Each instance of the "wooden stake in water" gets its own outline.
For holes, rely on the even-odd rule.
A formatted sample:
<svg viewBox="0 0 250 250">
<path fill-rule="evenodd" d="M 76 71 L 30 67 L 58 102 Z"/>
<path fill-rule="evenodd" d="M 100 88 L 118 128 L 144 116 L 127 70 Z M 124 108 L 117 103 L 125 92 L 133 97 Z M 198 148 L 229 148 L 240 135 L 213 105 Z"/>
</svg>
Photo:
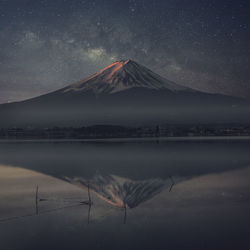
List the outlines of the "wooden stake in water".
<svg viewBox="0 0 250 250">
<path fill-rule="evenodd" d="M 125 202 L 124 205 L 124 219 L 123 223 L 126 224 L 127 216 L 127 207 Z"/>
<path fill-rule="evenodd" d="M 36 207 L 36 215 L 38 215 L 38 192 L 39 188 L 37 184 L 36 191 L 35 201 Z"/>
<path fill-rule="evenodd" d="M 88 203 L 89 207 L 88 212 L 88 225 L 90 222 L 90 214 L 91 210 L 92 202 L 90 194 L 89 182 L 88 184 L 88 196 L 89 200 Z"/>
<path fill-rule="evenodd" d="M 173 180 L 172 176 L 169 176 L 169 177 L 171 181 L 171 185 L 169 191 L 170 193 L 172 189 L 175 184 L 174 180 Z"/>
</svg>

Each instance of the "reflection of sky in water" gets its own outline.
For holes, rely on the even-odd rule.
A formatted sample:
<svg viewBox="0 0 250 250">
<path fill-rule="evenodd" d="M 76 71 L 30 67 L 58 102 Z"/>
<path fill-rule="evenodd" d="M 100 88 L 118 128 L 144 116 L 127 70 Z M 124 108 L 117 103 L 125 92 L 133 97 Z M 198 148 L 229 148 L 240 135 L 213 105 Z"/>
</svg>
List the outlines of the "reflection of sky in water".
<svg viewBox="0 0 250 250">
<path fill-rule="evenodd" d="M 35 213 L 35 187 L 39 184 L 39 196 L 50 200 L 39 204 L 39 212 L 73 204 L 64 200 L 69 198 L 81 201 L 89 200 L 87 190 L 59 179 L 67 176 L 71 179 L 85 181 L 92 180 L 93 191 L 96 171 L 105 176 L 112 174 L 117 175 L 111 183 L 118 183 L 123 191 L 125 182 L 138 187 L 139 183 L 148 183 L 153 180 L 158 180 L 164 184 L 164 188 L 159 187 L 153 195 L 149 196 L 133 209 L 128 210 L 127 225 L 123 224 L 123 210 L 113 207 L 92 193 L 93 205 L 91 211 L 91 223 L 87 225 L 88 211 L 88 206 L 79 206 L 2 223 L 0 223 L 0 231 L 1 249 L 7 250 L 34 249 L 117 249 L 240 249 L 248 249 L 250 244 L 248 227 L 250 222 L 249 212 L 250 208 L 250 169 L 246 167 L 250 164 L 250 145 L 246 142 L 187 143 L 147 143 L 127 144 L 111 143 L 107 145 L 101 144 L 72 143 L 62 144 L 0 144 L 0 197 L 0 218 L 17 215 Z M 169 175 L 173 175 L 177 185 L 169 192 Z M 50 174 L 58 179 L 43 174 Z M 4 167 L 7 163 L 11 167 Z"/>
</svg>

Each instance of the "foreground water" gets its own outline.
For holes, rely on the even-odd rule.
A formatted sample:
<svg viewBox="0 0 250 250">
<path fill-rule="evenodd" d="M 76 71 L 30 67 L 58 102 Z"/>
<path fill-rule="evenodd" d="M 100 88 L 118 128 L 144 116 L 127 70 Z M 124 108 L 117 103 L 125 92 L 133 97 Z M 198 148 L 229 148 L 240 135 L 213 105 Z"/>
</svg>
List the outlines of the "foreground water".
<svg viewBox="0 0 250 250">
<path fill-rule="evenodd" d="M 11 142 L 0 142 L 0 233 L 1 249 L 7 250 L 12 249 L 248 249 L 250 245 L 249 234 L 250 210 L 250 141 L 246 140 L 172 141 L 142 140 L 141 141 L 77 142 Z M 85 203 L 89 201 L 88 186 L 90 190 L 92 207 Z M 38 202 L 36 207 L 36 189 L 39 185 Z"/>
</svg>

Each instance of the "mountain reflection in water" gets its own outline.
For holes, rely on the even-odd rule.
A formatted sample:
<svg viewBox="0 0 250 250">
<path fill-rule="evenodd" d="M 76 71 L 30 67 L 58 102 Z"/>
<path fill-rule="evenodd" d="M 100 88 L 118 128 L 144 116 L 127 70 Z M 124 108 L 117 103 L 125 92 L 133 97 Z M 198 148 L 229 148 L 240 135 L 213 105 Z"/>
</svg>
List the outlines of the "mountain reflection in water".
<svg viewBox="0 0 250 250">
<path fill-rule="evenodd" d="M 135 208 L 140 204 L 152 198 L 163 190 L 167 183 L 167 182 L 160 179 L 152 179 L 140 181 L 135 181 L 127 179 L 112 175 L 103 176 L 99 175 L 94 175 L 93 179 L 89 180 L 82 178 L 69 178 L 65 177 L 66 180 L 73 184 L 83 187 L 88 188 L 104 201 L 110 204 L 115 207 L 124 208 Z"/>
</svg>

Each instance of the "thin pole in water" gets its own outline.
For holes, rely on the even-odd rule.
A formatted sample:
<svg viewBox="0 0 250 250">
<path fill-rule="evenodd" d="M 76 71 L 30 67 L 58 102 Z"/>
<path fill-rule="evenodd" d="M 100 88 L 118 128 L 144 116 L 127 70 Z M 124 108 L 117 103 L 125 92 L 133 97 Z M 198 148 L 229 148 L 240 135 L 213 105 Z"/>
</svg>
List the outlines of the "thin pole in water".
<svg viewBox="0 0 250 250">
<path fill-rule="evenodd" d="M 171 185 L 169 191 L 170 193 L 172 189 L 175 184 L 174 180 L 173 180 L 172 176 L 169 176 L 169 177 L 171 181 Z"/>
<path fill-rule="evenodd" d="M 126 224 L 127 216 L 127 210 L 126 203 L 124 203 L 124 219 L 123 223 Z"/>
<path fill-rule="evenodd" d="M 36 191 L 35 201 L 36 207 L 36 215 L 38 215 L 38 193 L 39 187 L 37 184 Z"/>
<path fill-rule="evenodd" d="M 88 225 L 90 222 L 90 214 L 91 210 L 92 202 L 90 194 L 89 181 L 88 184 L 88 195 L 89 201 L 88 202 L 89 206 L 88 213 Z"/>
</svg>

